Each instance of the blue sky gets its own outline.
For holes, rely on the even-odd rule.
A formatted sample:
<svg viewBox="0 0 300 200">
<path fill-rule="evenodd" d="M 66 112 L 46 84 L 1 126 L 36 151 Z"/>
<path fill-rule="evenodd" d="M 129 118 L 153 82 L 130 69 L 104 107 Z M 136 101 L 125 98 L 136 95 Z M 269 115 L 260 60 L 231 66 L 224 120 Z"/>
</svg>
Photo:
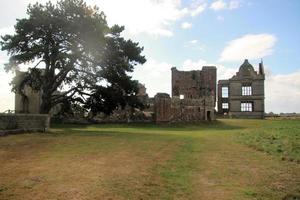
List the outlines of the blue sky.
<svg viewBox="0 0 300 200">
<path fill-rule="evenodd" d="M 152 96 L 157 92 L 170 92 L 171 85 L 170 74 L 170 67 L 175 66 L 181 70 L 201 69 L 202 65 L 215 65 L 218 69 L 218 79 L 230 78 L 237 70 L 245 58 L 248 58 L 255 68 L 262 57 L 266 68 L 266 111 L 283 112 L 300 112 L 300 53 L 300 0 L 294 0 L 194 0 L 129 0 L 125 1 L 113 0 L 87 0 L 88 4 L 97 5 L 106 13 L 109 25 L 116 23 L 125 26 L 126 30 L 124 36 L 140 43 L 145 48 L 144 53 L 148 60 L 146 64 L 137 67 L 133 77 L 146 85 L 148 93 Z M 16 18 L 25 17 L 26 5 L 35 0 L 12 0 L 0 2 L 0 34 L 11 32 Z M 0 66 L 0 112 L 8 108 L 13 109 L 13 95 L 9 93 L 8 83 L 11 76 L 4 73 Z M 6 62 L 5 52 L 0 52 L 0 65 Z"/>
</svg>

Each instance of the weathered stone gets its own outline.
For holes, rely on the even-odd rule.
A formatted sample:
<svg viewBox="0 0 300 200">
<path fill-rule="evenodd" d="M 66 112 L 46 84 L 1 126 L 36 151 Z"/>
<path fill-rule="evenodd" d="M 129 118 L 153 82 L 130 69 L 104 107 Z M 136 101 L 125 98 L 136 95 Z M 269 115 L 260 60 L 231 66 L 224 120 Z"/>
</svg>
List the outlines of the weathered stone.
<svg viewBox="0 0 300 200">
<path fill-rule="evenodd" d="M 16 94 L 15 92 L 15 113 L 39 114 L 40 112 L 40 107 L 42 103 L 42 90 L 33 90 L 29 85 L 25 85 L 22 94 L 17 92 Z M 56 104 L 50 111 L 50 115 L 52 116 L 60 112 L 61 110 L 61 104 Z M 16 74 L 16 79 L 21 79 L 24 73 L 25 72 L 18 71 L 17 69 Z M 52 94 L 60 94 L 60 91 L 56 91 Z"/>
<path fill-rule="evenodd" d="M 170 121 L 171 113 L 171 99 L 169 95 L 170 94 L 162 93 L 157 93 L 154 98 L 154 113 L 155 121 L 158 122 L 166 122 Z"/>
<path fill-rule="evenodd" d="M 46 131 L 49 129 L 50 125 L 50 116 L 48 115 L 34 114 L 0 114 L 0 131 L 3 133 L 25 132 L 30 131 Z"/>
<path fill-rule="evenodd" d="M 174 66 L 172 69 L 172 98 L 167 94 L 163 93 L 159 93 L 155 96 L 154 105 L 154 113 L 156 122 L 194 122 L 206 120 L 215 120 L 216 82 L 216 67 L 203 67 L 202 70 L 192 71 L 178 71 Z"/>
<path fill-rule="evenodd" d="M 215 120 L 214 98 L 213 96 L 203 97 L 195 99 L 180 99 L 176 97 L 171 98 L 164 95 L 155 95 L 155 111 L 154 109 L 155 116 L 155 121 L 158 122 L 194 122 L 208 120 Z"/>
<path fill-rule="evenodd" d="M 227 114 L 231 117 L 236 118 L 264 118 L 264 110 L 265 112 L 264 103 L 265 96 L 264 91 L 264 83 L 265 77 L 263 64 L 262 61 L 259 65 L 259 72 L 255 71 L 252 65 L 246 59 L 240 67 L 238 72 L 231 79 L 225 80 L 219 80 L 218 85 L 218 113 L 222 115 Z M 228 97 L 222 96 L 222 88 L 228 88 Z M 243 110 L 243 103 L 250 107 Z M 228 104 L 228 108 L 226 108 L 222 105 Z M 246 87 L 249 87 L 247 92 Z M 244 94 L 242 93 L 244 89 Z"/>
<path fill-rule="evenodd" d="M 185 99 L 186 98 L 196 98 L 196 99 L 204 96 L 208 96 L 212 95 L 216 101 L 216 67 L 212 66 L 205 66 L 201 69 L 203 70 L 181 71 L 177 70 L 174 66 L 172 69 L 172 97 L 183 95 Z"/>
</svg>

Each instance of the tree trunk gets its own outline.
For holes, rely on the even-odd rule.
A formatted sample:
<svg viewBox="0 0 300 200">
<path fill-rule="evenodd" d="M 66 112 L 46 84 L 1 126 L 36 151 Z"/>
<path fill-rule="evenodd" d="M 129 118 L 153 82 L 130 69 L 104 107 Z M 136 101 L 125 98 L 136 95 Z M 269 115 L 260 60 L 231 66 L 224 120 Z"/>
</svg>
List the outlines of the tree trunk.
<svg viewBox="0 0 300 200">
<path fill-rule="evenodd" d="M 40 108 L 40 113 L 43 114 L 49 114 L 49 113 L 51 109 L 51 93 L 47 92 L 43 92 L 42 97 L 42 102 Z"/>
</svg>

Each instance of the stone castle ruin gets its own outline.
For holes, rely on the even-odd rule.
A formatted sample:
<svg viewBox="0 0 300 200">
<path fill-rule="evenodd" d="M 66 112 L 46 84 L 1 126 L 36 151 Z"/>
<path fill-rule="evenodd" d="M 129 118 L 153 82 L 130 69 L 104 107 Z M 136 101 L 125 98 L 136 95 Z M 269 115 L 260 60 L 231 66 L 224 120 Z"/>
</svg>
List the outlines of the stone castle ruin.
<svg viewBox="0 0 300 200">
<path fill-rule="evenodd" d="M 40 112 L 40 106 L 42 102 L 42 93 L 41 91 L 32 89 L 29 85 L 25 85 L 24 88 L 21 93 L 15 93 L 15 113 L 34 114 L 39 114 Z M 56 106 L 52 108 L 50 112 L 52 116 L 53 115 L 54 115 L 60 111 L 60 105 L 56 105 Z M 24 74 L 25 73 L 17 70 L 16 73 L 16 79 L 21 79 L 23 76 Z M 55 93 L 59 93 L 57 90 Z"/>
<path fill-rule="evenodd" d="M 208 67 L 206 66 L 201 69 L 203 70 L 183 71 L 179 71 L 174 67 L 171 69 L 172 73 L 172 98 L 167 94 L 162 93 L 158 93 L 154 98 L 154 113 L 156 122 L 180 122 L 178 121 L 188 122 L 208 120 L 215 120 L 216 82 L 216 67 Z"/>
<path fill-rule="evenodd" d="M 246 59 L 240 67 L 238 72 L 231 78 L 227 80 L 219 80 L 218 85 L 218 113 L 221 115 L 227 115 L 233 118 L 255 118 L 260 119 L 264 118 L 265 108 L 264 102 L 265 98 L 264 87 L 265 76 L 263 62 L 259 63 L 259 68 L 258 72 L 254 70 L 253 66 Z"/>
<path fill-rule="evenodd" d="M 157 93 L 154 98 L 150 98 L 146 92 L 146 88 L 144 84 L 139 84 L 139 91 L 137 95 L 142 102 L 148 107 L 144 110 L 135 110 L 132 114 L 132 109 L 128 108 L 124 110 L 117 110 L 110 116 L 102 116 L 100 121 L 107 122 L 149 121 L 162 122 L 194 122 L 207 120 L 208 121 L 216 119 L 216 112 L 215 108 L 217 99 L 218 114 L 224 116 L 236 118 L 264 118 L 264 83 L 265 77 L 263 63 L 260 63 L 258 72 L 256 72 L 251 64 L 246 60 L 240 67 L 238 72 L 231 79 L 218 81 L 218 90 L 216 85 L 217 79 L 217 68 L 214 66 L 203 66 L 202 70 L 180 71 L 174 67 L 171 69 L 172 77 L 171 88 L 172 94 L 161 93 Z M 23 94 L 15 94 L 15 107 L 16 113 L 29 113 L 34 114 L 39 113 L 39 107 L 41 103 L 41 92 L 32 90 L 29 86 L 26 86 Z"/>
</svg>

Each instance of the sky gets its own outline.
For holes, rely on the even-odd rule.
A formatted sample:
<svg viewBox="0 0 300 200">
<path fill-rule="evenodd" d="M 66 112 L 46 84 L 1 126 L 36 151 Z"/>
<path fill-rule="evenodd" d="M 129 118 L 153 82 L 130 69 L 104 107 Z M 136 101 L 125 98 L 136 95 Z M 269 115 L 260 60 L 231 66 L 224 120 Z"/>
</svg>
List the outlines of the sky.
<svg viewBox="0 0 300 200">
<path fill-rule="evenodd" d="M 217 67 L 217 80 L 231 78 L 238 70 L 244 59 L 248 59 L 257 71 L 260 59 L 263 59 L 266 74 L 265 89 L 266 96 L 265 101 L 266 112 L 300 112 L 300 1 L 296 0 L 206 0 L 128 0 L 124 1 L 116 0 L 85 0 L 90 5 L 96 5 L 106 14 L 109 25 L 117 24 L 125 26 L 124 37 L 132 39 L 144 47 L 143 53 L 148 61 L 143 65 L 136 66 L 135 70 L 131 75 L 145 85 L 150 96 L 154 96 L 158 92 L 171 93 L 171 67 L 176 67 L 180 70 L 200 70 L 203 66 L 212 65 Z M 36 2 L 36 0 L 1 0 L 0 5 L 0 35 L 12 33 L 17 19 L 26 17 L 26 8 L 28 4 Z M 3 68 L 8 59 L 6 52 L 0 51 L 0 112 L 10 109 L 14 110 L 14 94 L 10 92 L 11 88 L 9 84 L 14 74 L 4 72 Z M 39 0 L 41 4 L 47 0 Z"/>
</svg>

